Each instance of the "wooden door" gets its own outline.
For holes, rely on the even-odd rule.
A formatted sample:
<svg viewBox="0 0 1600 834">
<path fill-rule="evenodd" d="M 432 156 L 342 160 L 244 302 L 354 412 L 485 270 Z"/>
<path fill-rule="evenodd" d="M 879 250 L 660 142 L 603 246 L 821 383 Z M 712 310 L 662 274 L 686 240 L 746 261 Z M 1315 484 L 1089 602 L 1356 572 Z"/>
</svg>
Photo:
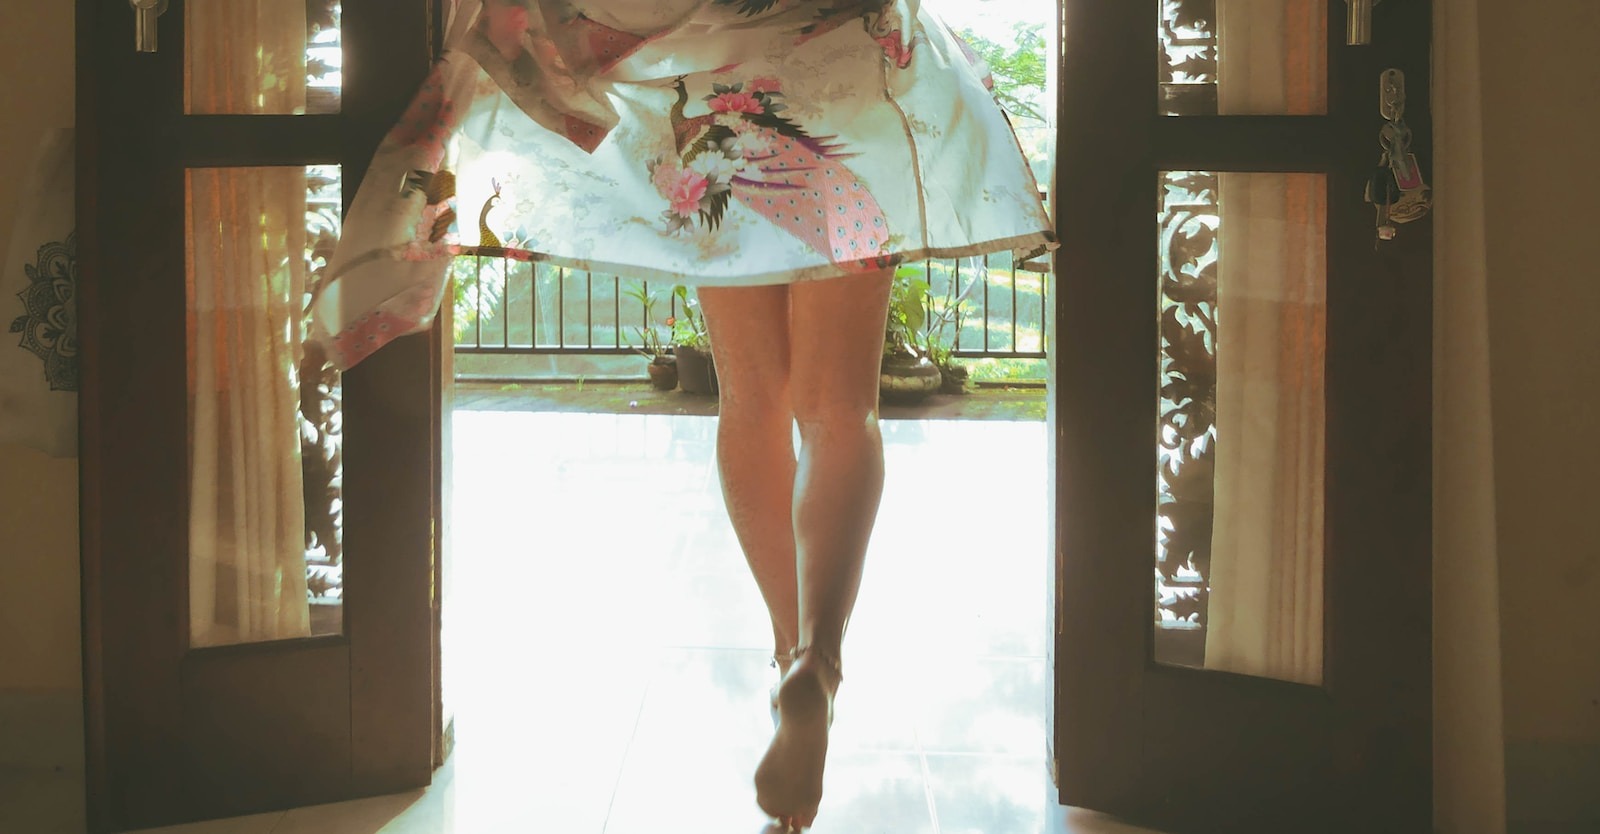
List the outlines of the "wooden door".
<svg viewBox="0 0 1600 834">
<path fill-rule="evenodd" d="M 1379 161 L 1380 73 L 1394 67 L 1407 74 L 1406 118 L 1423 171 L 1429 168 L 1429 2 L 1386 0 L 1376 7 L 1371 45 L 1346 45 L 1346 3 L 1242 0 L 1065 0 L 1058 211 L 1061 233 L 1052 428 L 1057 513 L 1054 758 L 1062 803 L 1110 811 L 1172 832 L 1429 831 L 1431 816 L 1430 604 L 1431 232 L 1427 218 L 1401 226 L 1395 239 L 1379 244 L 1362 188 Z M 1263 606 L 1301 610 L 1297 627 L 1272 619 L 1272 644 L 1296 630 L 1303 675 L 1246 673 L 1226 664 L 1222 643 L 1251 636 L 1230 602 L 1231 631 L 1222 635 L 1220 566 L 1229 565 L 1235 603 L 1246 586 L 1295 573 L 1284 562 L 1309 558 L 1287 584 L 1269 585 Z M 1279 319 L 1247 350 L 1249 322 L 1262 318 L 1241 285 L 1284 286 L 1270 266 L 1291 263 L 1314 286 L 1315 303 L 1271 301 Z M 1280 110 L 1218 103 L 1231 74 L 1233 82 L 1279 73 Z M 1267 566 L 1240 567 L 1253 524 L 1298 530 L 1298 543 L 1269 535 Z M 1259 382 L 1239 366 L 1250 351 L 1299 372 Z M 1287 210 L 1231 216 L 1250 200 L 1227 195 L 1264 193 Z M 1315 428 L 1286 443 L 1280 428 L 1310 413 Z M 1216 426 L 1199 451 L 1184 427 L 1197 419 Z M 1225 488 L 1221 461 L 1255 443 L 1253 461 L 1232 461 Z M 1227 58 L 1229 36 L 1265 45 Z M 1283 474 L 1296 455 L 1315 470 Z"/>
<path fill-rule="evenodd" d="M 256 246 L 274 212 L 320 211 L 334 225 L 384 132 L 394 123 L 428 70 L 437 26 L 429 3 L 387 0 L 173 1 L 159 21 L 158 52 L 135 52 L 133 13 L 125 0 L 82 0 L 77 4 L 82 356 L 82 538 L 90 820 L 94 831 L 121 830 L 393 792 L 427 784 L 438 756 L 436 543 L 440 464 L 440 336 L 405 339 L 342 377 L 342 426 L 310 416 L 299 429 L 341 435 L 342 471 L 302 444 L 308 533 L 323 564 L 306 582 L 326 600 L 337 590 L 341 605 L 306 605 L 293 638 L 196 640 L 198 608 L 237 620 L 239 586 L 195 577 L 190 550 L 217 545 L 216 518 L 197 528 L 195 502 L 258 499 L 232 449 L 203 448 L 196 425 L 218 427 L 239 448 L 251 445 L 251 431 L 195 415 L 197 339 L 230 326 L 219 309 L 200 315 L 198 286 L 254 286 L 249 276 L 207 274 L 195 264 L 231 263 L 224 249 Z M 239 42 L 239 25 L 283 34 L 300 25 L 321 58 L 282 50 L 292 69 L 254 70 L 266 52 Z M 251 355 L 275 337 L 212 356 L 207 385 L 232 397 Z M 307 384 L 298 389 L 323 417 L 338 411 L 338 399 Z M 292 107 L 262 106 L 288 87 L 301 97 Z M 225 87 L 229 75 L 262 82 L 235 95 Z M 290 224 L 288 237 L 313 247 L 317 233 Z M 267 582 L 294 589 L 293 566 Z M 274 277 L 297 263 L 281 257 L 267 268 Z M 220 588 L 199 605 L 192 586 Z M 324 83 L 338 63 L 342 56 L 342 84 Z M 267 419 L 267 424 L 293 427 L 292 414 Z M 319 75 L 300 91 L 300 72 Z M 250 202 L 266 193 L 288 198 Z"/>
</svg>

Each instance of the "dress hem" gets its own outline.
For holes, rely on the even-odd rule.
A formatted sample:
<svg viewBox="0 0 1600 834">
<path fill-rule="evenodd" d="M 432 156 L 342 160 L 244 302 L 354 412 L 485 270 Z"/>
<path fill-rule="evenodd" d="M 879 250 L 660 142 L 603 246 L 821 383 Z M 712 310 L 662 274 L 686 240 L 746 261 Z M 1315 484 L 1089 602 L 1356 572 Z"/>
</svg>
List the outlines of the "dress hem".
<svg viewBox="0 0 1600 834">
<path fill-rule="evenodd" d="M 500 258 L 519 262 L 544 263 L 563 268 L 648 281 L 662 281 L 689 286 L 724 287 L 782 285 L 841 277 L 930 260 L 972 257 L 1006 251 L 1026 253 L 1017 261 L 1028 260 L 1058 248 L 1054 234 L 1042 231 L 1019 236 L 997 239 L 954 247 L 923 247 L 895 252 L 856 263 L 829 263 L 765 273 L 745 273 L 726 275 L 689 274 L 653 267 L 563 256 L 524 250 L 472 246 L 455 248 L 453 258 L 479 257 Z"/>
</svg>

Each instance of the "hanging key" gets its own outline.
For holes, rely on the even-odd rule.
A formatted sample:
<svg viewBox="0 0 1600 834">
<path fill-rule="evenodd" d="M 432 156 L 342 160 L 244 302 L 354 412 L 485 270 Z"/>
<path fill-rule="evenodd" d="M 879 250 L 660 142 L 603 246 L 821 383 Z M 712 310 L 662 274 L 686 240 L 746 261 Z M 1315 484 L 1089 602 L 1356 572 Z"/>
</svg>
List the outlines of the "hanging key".
<svg viewBox="0 0 1600 834">
<path fill-rule="evenodd" d="M 1388 114 L 1397 117 L 1384 126 L 1380 134 L 1384 163 L 1388 168 L 1393 181 L 1396 195 L 1390 210 L 1390 222 L 1396 224 L 1410 223 L 1424 217 L 1431 210 L 1431 189 L 1427 186 L 1415 155 L 1411 150 L 1412 132 L 1403 120 L 1404 104 L 1403 76 L 1400 76 L 1398 98 L 1393 97 L 1393 88 L 1386 83 L 1385 108 Z"/>
<path fill-rule="evenodd" d="M 135 37 L 136 51 L 144 53 L 155 53 L 158 47 L 158 18 L 167 11 L 169 0 L 128 0 L 135 13 Z"/>
<path fill-rule="evenodd" d="M 1364 193 L 1364 200 L 1373 205 L 1381 204 L 1390 190 L 1389 179 L 1392 175 L 1385 156 L 1375 168 L 1365 184 Z"/>
<path fill-rule="evenodd" d="M 1376 204 L 1377 220 L 1376 229 L 1378 241 L 1393 241 L 1399 233 L 1393 219 L 1392 209 L 1399 195 L 1397 190 L 1394 186 L 1392 178 L 1385 178 L 1382 195 Z"/>
<path fill-rule="evenodd" d="M 1376 208 L 1376 231 L 1378 242 L 1392 240 L 1399 234 L 1391 216 L 1392 208 L 1401 195 L 1386 153 L 1365 184 L 1364 198 Z"/>
</svg>

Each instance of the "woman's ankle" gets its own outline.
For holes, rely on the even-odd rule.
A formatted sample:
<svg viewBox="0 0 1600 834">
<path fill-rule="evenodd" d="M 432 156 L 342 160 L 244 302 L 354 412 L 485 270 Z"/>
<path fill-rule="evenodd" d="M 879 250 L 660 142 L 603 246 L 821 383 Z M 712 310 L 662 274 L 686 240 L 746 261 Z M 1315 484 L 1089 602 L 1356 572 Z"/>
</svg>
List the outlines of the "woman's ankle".
<svg viewBox="0 0 1600 834">
<path fill-rule="evenodd" d="M 794 660 L 788 674 L 814 676 L 822 683 L 827 691 L 833 692 L 842 680 L 842 665 L 837 651 L 817 646 L 804 646 L 796 649 L 793 653 Z"/>
</svg>

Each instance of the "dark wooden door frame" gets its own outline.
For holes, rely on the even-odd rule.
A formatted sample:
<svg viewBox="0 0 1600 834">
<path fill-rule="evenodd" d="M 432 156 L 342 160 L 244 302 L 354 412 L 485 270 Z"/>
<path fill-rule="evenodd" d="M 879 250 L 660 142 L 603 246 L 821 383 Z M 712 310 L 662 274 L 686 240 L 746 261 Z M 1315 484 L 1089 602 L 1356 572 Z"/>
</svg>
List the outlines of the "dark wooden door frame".
<svg viewBox="0 0 1600 834">
<path fill-rule="evenodd" d="M 1407 112 L 1425 170 L 1431 167 L 1428 0 L 1393 0 L 1378 7 L 1374 45 L 1348 48 L 1343 41 L 1344 3 L 1329 2 L 1329 115 L 1316 117 L 1164 117 L 1157 115 L 1158 55 L 1156 0 L 1062 0 L 1067 20 L 1062 61 L 1057 215 L 1063 247 L 1057 259 L 1056 368 L 1051 434 L 1056 515 L 1053 756 L 1063 803 L 1106 810 L 1173 831 L 1428 831 L 1431 819 L 1431 223 L 1408 224 L 1398 241 L 1375 254 L 1373 213 L 1361 200 L 1361 179 L 1377 163 L 1378 76 L 1388 66 L 1406 70 L 1411 97 Z M 1304 171 L 1328 173 L 1326 686 L 1320 689 L 1156 665 L 1152 660 L 1151 592 L 1156 505 L 1157 253 L 1157 171 Z M 1186 703 L 1180 719 L 1170 709 L 1172 700 Z"/>
<path fill-rule="evenodd" d="M 150 56 L 132 52 L 132 12 L 118 0 L 78 0 L 78 208 L 83 387 L 80 403 L 81 543 L 88 806 L 91 831 L 104 832 L 404 790 L 430 781 L 439 734 L 435 536 L 440 476 L 440 334 L 402 340 L 344 376 L 346 628 L 342 636 L 210 650 L 187 649 L 187 443 L 184 272 L 185 167 L 341 163 L 347 207 L 371 155 L 425 76 L 438 38 L 436 5 L 422 0 L 411 14 L 398 14 L 393 0 L 343 0 L 345 68 L 343 112 L 333 116 L 183 116 L 183 0 L 175 0 L 161 22 L 162 51 Z"/>
</svg>

